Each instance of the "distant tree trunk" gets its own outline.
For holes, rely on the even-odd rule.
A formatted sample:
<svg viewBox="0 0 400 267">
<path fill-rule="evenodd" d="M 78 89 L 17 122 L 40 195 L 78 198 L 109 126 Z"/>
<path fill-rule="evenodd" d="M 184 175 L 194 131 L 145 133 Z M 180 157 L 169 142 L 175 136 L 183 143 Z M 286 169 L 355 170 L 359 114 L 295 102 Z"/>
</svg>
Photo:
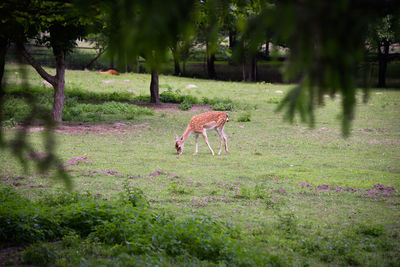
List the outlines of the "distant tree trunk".
<svg viewBox="0 0 400 267">
<path fill-rule="evenodd" d="M 246 63 L 244 58 L 242 61 L 242 81 L 246 81 Z"/>
<path fill-rule="evenodd" d="M 113 69 L 114 67 L 114 58 L 115 57 L 111 56 L 110 65 L 110 69 Z"/>
<path fill-rule="evenodd" d="M 267 59 L 270 57 L 269 45 L 269 41 L 267 40 L 266 42 L 265 55 Z"/>
<path fill-rule="evenodd" d="M 55 83 L 53 84 L 54 92 L 54 100 L 51 115 L 52 119 L 57 122 L 62 122 L 62 116 L 63 108 L 65 97 L 65 52 L 62 50 L 58 50 L 60 51 L 56 51 L 55 55 L 56 59 L 56 68 Z"/>
<path fill-rule="evenodd" d="M 232 49 L 233 49 L 236 44 L 236 31 L 232 29 L 230 29 L 229 32 L 229 48 Z"/>
<path fill-rule="evenodd" d="M 257 79 L 257 64 L 256 55 L 252 54 L 250 56 L 249 64 L 250 62 L 249 71 L 249 81 L 256 81 Z"/>
<path fill-rule="evenodd" d="M 0 38 L 0 89 L 2 88 L 4 72 L 5 64 L 5 58 L 7 50 L 8 44 L 8 39 L 4 38 Z M 1 93 L 3 93 L 1 89 L 0 92 Z"/>
<path fill-rule="evenodd" d="M 379 65 L 378 82 L 378 86 L 379 88 L 383 88 L 386 87 L 386 73 L 388 60 L 389 52 L 389 47 L 390 43 L 386 40 L 384 40 L 378 47 L 378 57 Z M 381 49 L 383 45 L 383 53 Z"/>
<path fill-rule="evenodd" d="M 208 57 L 207 58 L 207 68 L 208 76 L 210 79 L 214 79 L 216 78 L 215 63 L 215 53 L 213 53 Z"/>
<path fill-rule="evenodd" d="M 176 42 L 175 47 L 171 47 L 172 55 L 173 55 L 174 65 L 174 75 L 177 76 L 181 75 L 181 71 L 179 61 L 180 58 L 179 53 L 178 42 L 177 44 Z"/>
<path fill-rule="evenodd" d="M 159 81 L 158 72 L 154 70 L 152 70 L 151 75 L 151 80 L 150 89 L 151 97 L 150 102 L 156 104 L 160 104 L 159 95 Z"/>
<path fill-rule="evenodd" d="M 177 58 L 174 58 L 174 75 L 179 76 L 181 75 L 181 73 L 179 61 Z"/>
<path fill-rule="evenodd" d="M 136 72 L 139 73 L 140 73 L 140 63 L 139 58 L 136 58 Z"/>
<path fill-rule="evenodd" d="M 182 75 L 185 76 L 186 74 L 186 60 L 183 60 L 182 65 Z"/>
<path fill-rule="evenodd" d="M 206 44 L 206 54 L 207 66 L 207 70 L 208 78 L 213 79 L 217 78 L 216 77 L 215 64 L 215 54 L 214 52 L 210 52 L 209 47 L 208 41 Z"/>
</svg>

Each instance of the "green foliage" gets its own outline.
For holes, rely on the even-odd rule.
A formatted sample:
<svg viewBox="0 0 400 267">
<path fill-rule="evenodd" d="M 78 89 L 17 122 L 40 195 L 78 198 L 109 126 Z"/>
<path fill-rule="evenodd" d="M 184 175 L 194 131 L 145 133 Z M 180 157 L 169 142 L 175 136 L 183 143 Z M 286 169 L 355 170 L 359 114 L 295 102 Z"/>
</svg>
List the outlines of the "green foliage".
<svg viewBox="0 0 400 267">
<path fill-rule="evenodd" d="M 110 115 L 118 116 L 122 119 L 131 120 L 139 116 L 146 115 L 153 115 L 154 111 L 150 109 L 127 103 L 123 103 L 118 101 L 131 101 L 133 98 L 132 94 L 115 92 L 111 93 L 95 93 L 73 88 L 72 90 L 66 90 L 66 98 L 64 103 L 63 120 L 68 121 L 97 122 L 107 120 L 105 116 Z M 7 90 L 6 100 L 3 107 L 4 120 L 3 124 L 9 126 L 13 126 L 27 118 L 31 111 L 30 107 L 21 97 L 25 94 L 32 94 L 38 96 L 37 104 L 41 106 L 50 112 L 51 106 L 53 101 L 52 96 L 52 92 L 43 87 L 33 87 L 26 91 L 21 87 L 14 87 Z M 80 101 L 93 102 L 100 102 L 98 103 L 83 103 Z"/>
<path fill-rule="evenodd" d="M 175 90 L 173 90 L 169 85 L 168 89 L 160 94 L 160 101 L 166 103 L 184 103 L 187 105 L 194 104 L 198 104 L 199 102 L 197 98 L 193 96 L 189 95 L 182 95 L 181 91 L 179 89 Z"/>
<path fill-rule="evenodd" d="M 139 188 L 132 186 L 127 182 L 123 183 L 124 192 L 120 194 L 120 199 L 125 202 L 131 204 L 135 207 L 144 207 L 149 205 L 149 204 L 143 191 Z"/>
<path fill-rule="evenodd" d="M 181 183 L 177 181 L 173 181 L 175 182 L 171 182 L 168 187 L 168 192 L 172 194 L 182 195 L 185 194 L 189 194 L 193 192 L 193 189 L 190 189 L 186 187 Z"/>
<path fill-rule="evenodd" d="M 250 266 L 249 262 L 270 260 L 265 256 L 257 256 L 241 246 L 238 239 L 242 237 L 242 233 L 239 229 L 225 225 L 207 217 L 199 217 L 189 218 L 179 221 L 168 215 L 156 213 L 150 209 L 141 190 L 130 186 L 126 183 L 124 187 L 125 191 L 117 201 L 108 201 L 96 200 L 87 196 L 72 194 L 57 202 L 55 196 L 50 196 L 35 202 L 20 197 L 15 192 L 6 187 L 2 187 L 2 196 L 0 210 L 0 237 L 3 242 L 24 243 L 34 244 L 24 252 L 23 257 L 25 263 L 32 264 L 48 264 L 54 262 L 57 258 L 57 252 L 49 244 L 36 242 L 62 239 L 62 247 L 76 249 L 82 246 L 82 238 L 92 244 L 105 244 L 113 246 L 110 252 L 114 255 L 155 253 L 162 252 L 172 257 L 183 255 L 190 255 L 195 258 L 212 262 L 224 262 L 228 264 L 247 263 L 246 266 Z"/>
<path fill-rule="evenodd" d="M 286 213 L 284 214 L 279 214 L 278 217 L 277 228 L 282 230 L 288 234 L 293 234 L 297 232 L 298 219 L 295 214 L 291 213 Z"/>
<path fill-rule="evenodd" d="M 361 224 L 356 227 L 356 232 L 362 234 L 369 236 L 377 237 L 385 234 L 385 230 L 383 226 L 381 225 L 377 225 L 371 224 L 373 225 L 367 224 Z"/>
<path fill-rule="evenodd" d="M 3 120 L 2 122 L 3 126 L 15 126 L 16 122 L 22 121 L 22 120 L 26 119 L 29 114 L 30 114 L 31 110 L 28 104 L 22 99 L 15 97 L 11 97 L 6 99 L 2 107 L 3 114 L 2 114 L 4 122 Z"/>
<path fill-rule="evenodd" d="M 205 104 L 209 104 L 211 105 L 213 110 L 226 111 L 232 111 L 236 109 L 237 104 L 234 103 L 231 99 L 227 98 L 215 98 L 211 99 L 207 97 L 203 97 L 202 99 L 202 103 Z"/>
<path fill-rule="evenodd" d="M 27 248 L 22 254 L 22 261 L 26 264 L 31 264 L 35 266 L 47 266 L 50 264 L 54 263 L 58 257 L 58 255 L 52 244 L 38 243 L 36 243 Z"/>
<path fill-rule="evenodd" d="M 240 114 L 240 115 L 237 120 L 239 122 L 250 122 L 251 120 L 251 113 L 250 111 L 246 111 L 246 112 Z"/>
<path fill-rule="evenodd" d="M 178 109 L 185 111 L 190 110 L 192 106 L 190 103 L 185 100 L 185 101 L 182 102 L 178 107 Z"/>
</svg>

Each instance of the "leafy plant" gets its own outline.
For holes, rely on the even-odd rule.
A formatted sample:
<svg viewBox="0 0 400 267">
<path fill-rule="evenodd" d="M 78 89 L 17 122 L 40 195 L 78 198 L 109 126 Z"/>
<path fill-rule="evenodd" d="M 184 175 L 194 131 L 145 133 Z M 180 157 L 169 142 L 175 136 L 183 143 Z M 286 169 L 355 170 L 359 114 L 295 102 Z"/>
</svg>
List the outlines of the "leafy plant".
<svg viewBox="0 0 400 267">
<path fill-rule="evenodd" d="M 149 204 L 147 200 L 145 195 L 141 189 L 130 185 L 128 181 L 123 184 L 124 192 L 120 194 L 120 199 L 125 202 L 131 204 L 135 207 L 142 206 L 148 206 Z"/>
<path fill-rule="evenodd" d="M 174 181 L 176 182 L 172 182 L 169 184 L 168 191 L 173 194 L 190 194 L 193 190 L 187 188 L 178 182 Z"/>
<path fill-rule="evenodd" d="M 57 252 L 56 251 L 52 246 L 51 244 L 40 243 L 36 243 L 27 248 L 22 254 L 22 259 L 25 264 L 32 264 L 36 266 L 47 266 L 50 264 L 55 262 L 58 256 Z"/>
<path fill-rule="evenodd" d="M 186 100 L 184 101 L 177 107 L 181 110 L 186 111 L 191 109 L 192 107 L 192 105 L 188 102 L 186 102 Z"/>
<path fill-rule="evenodd" d="M 279 214 L 278 217 L 277 228 L 280 229 L 289 234 L 293 234 L 297 232 L 298 218 L 292 213 L 287 213 L 283 214 Z"/>
<path fill-rule="evenodd" d="M 240 115 L 237 120 L 239 122 L 247 122 L 251 121 L 251 113 L 250 111 L 246 111 L 246 112 L 240 114 Z"/>
</svg>

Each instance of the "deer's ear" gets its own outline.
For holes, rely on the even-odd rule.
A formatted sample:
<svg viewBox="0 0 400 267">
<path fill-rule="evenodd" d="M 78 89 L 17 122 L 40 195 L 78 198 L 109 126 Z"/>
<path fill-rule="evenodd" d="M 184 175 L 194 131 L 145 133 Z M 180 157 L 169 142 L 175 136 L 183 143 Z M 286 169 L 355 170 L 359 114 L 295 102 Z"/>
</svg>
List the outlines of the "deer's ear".
<svg viewBox="0 0 400 267">
<path fill-rule="evenodd" d="M 175 139 L 176 142 L 177 140 L 178 142 L 179 138 L 176 134 Z"/>
</svg>

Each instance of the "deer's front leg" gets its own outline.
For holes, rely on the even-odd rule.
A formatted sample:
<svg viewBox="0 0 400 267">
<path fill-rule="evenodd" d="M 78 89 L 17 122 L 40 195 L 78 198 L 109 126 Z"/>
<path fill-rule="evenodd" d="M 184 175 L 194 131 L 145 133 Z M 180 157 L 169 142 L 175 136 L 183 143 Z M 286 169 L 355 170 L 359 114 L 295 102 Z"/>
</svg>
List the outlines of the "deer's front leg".
<svg viewBox="0 0 400 267">
<path fill-rule="evenodd" d="M 222 135 L 225 142 L 225 152 L 228 153 L 230 152 L 228 150 L 227 137 L 223 131 L 222 129 Z"/>
<path fill-rule="evenodd" d="M 218 155 L 220 155 L 222 150 L 223 137 L 222 132 L 218 129 L 217 128 L 217 132 L 220 138 L 220 142 Z"/>
<path fill-rule="evenodd" d="M 208 138 L 206 134 L 205 130 L 203 130 L 202 134 L 206 143 L 208 146 L 213 156 L 214 156 L 214 152 L 210 145 L 208 141 Z"/>
<path fill-rule="evenodd" d="M 192 155 L 197 155 L 198 151 L 198 140 L 199 136 L 197 133 L 195 136 L 195 153 Z"/>
</svg>

